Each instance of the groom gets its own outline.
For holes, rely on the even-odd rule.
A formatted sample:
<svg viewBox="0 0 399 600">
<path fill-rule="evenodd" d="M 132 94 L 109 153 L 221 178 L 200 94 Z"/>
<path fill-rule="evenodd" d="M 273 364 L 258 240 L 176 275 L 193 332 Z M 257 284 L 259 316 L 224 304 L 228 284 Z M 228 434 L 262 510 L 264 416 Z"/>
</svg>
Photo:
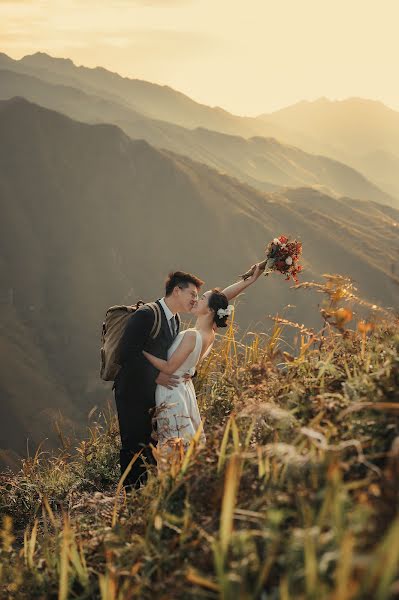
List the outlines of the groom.
<svg viewBox="0 0 399 600">
<path fill-rule="evenodd" d="M 121 368 L 114 382 L 115 397 L 121 438 L 120 464 L 122 475 L 136 452 L 143 450 L 142 454 L 135 462 L 125 480 L 124 485 L 129 488 L 134 487 L 138 488 L 145 479 L 145 465 L 141 458 L 142 455 L 149 463 L 153 461 L 151 452 L 148 446 L 151 442 L 152 422 L 150 413 L 155 406 L 155 391 L 157 383 L 171 389 L 177 385 L 178 376 L 162 374 L 154 368 L 145 358 L 141 351 L 145 350 L 162 359 L 167 359 L 167 353 L 180 328 L 179 312 L 189 313 L 198 299 L 198 293 L 203 283 L 201 279 L 189 273 L 178 271 L 169 274 L 165 284 L 165 296 L 156 302 L 160 308 L 161 324 L 158 335 L 153 340 L 150 334 L 155 321 L 154 311 L 145 305 L 132 314 L 128 321 L 120 342 L 119 353 Z"/>
</svg>

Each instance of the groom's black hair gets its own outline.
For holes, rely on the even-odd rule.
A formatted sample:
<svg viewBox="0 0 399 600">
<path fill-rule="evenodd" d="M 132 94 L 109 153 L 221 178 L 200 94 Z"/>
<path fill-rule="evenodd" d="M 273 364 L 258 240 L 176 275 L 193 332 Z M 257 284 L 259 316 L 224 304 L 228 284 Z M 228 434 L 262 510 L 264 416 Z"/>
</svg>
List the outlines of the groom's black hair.
<svg viewBox="0 0 399 600">
<path fill-rule="evenodd" d="M 203 285 L 204 281 L 193 275 L 192 274 L 180 271 L 176 271 L 174 272 L 170 272 L 165 282 L 165 296 L 168 296 L 172 294 L 174 287 L 178 286 L 183 289 L 183 288 L 187 288 L 190 283 L 195 285 L 199 289 Z"/>
</svg>

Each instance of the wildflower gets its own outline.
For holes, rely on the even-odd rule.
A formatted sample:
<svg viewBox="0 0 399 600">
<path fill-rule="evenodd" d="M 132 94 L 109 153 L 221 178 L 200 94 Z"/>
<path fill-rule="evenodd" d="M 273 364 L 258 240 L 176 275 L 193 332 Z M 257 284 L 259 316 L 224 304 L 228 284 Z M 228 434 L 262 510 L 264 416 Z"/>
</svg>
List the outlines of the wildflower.
<svg viewBox="0 0 399 600">
<path fill-rule="evenodd" d="M 349 309 L 341 307 L 336 310 L 334 314 L 338 327 L 342 327 L 352 320 L 353 316 L 353 312 Z"/>
<path fill-rule="evenodd" d="M 363 320 L 361 320 L 360 322 L 359 320 L 357 327 L 358 331 L 364 335 L 365 335 L 370 332 L 374 329 L 374 324 L 372 323 L 367 322 Z"/>
</svg>

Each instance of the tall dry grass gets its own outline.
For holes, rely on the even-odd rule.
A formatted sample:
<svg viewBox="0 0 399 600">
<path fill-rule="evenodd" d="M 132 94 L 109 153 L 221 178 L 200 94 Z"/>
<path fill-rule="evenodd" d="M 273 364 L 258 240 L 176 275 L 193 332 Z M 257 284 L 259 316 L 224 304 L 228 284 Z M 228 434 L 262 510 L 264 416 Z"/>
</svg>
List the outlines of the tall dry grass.
<svg viewBox="0 0 399 600">
<path fill-rule="evenodd" d="M 239 341 L 234 322 L 200 370 L 195 382 L 207 437 L 206 447 L 200 447 L 198 435 L 185 453 L 177 442 L 166 469 L 150 467 L 147 486 L 126 496 L 118 476 L 118 434 L 116 420 L 111 410 L 90 427 L 88 438 L 74 448 L 67 439 L 59 453 L 51 455 L 38 450 L 34 457 L 23 462 L 20 473 L 1 475 L 1 582 L 2 598 L 97 598 L 107 600 L 137 598 L 194 598 L 310 600 L 386 600 L 399 596 L 399 492 L 399 327 L 397 317 L 357 299 L 352 283 L 342 277 L 330 276 L 316 288 L 327 299 L 321 306 L 321 328 L 317 333 L 278 317 L 269 335 L 251 333 Z M 289 326 L 297 331 L 297 346 L 291 354 L 280 350 L 280 341 Z"/>
</svg>

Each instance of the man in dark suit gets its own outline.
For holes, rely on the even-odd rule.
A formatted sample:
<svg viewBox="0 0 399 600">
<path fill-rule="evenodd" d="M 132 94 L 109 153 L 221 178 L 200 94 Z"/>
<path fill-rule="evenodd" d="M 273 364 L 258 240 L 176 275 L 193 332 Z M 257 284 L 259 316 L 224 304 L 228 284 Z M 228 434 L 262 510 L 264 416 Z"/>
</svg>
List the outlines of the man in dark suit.
<svg viewBox="0 0 399 600">
<path fill-rule="evenodd" d="M 158 335 L 152 340 L 151 333 L 155 319 L 155 312 L 149 306 L 143 305 L 130 317 L 121 339 L 119 353 L 121 368 L 115 380 L 114 387 L 121 439 L 120 464 L 122 475 L 136 452 L 143 450 L 142 454 L 132 467 L 124 483 L 127 488 L 138 487 L 145 479 L 145 466 L 141 456 L 148 462 L 153 462 L 152 454 L 148 446 L 151 442 L 152 424 L 151 413 L 155 406 L 155 391 L 157 383 L 170 389 L 175 386 L 177 377 L 165 375 L 156 370 L 145 358 L 141 351 L 145 350 L 162 359 L 167 359 L 167 353 L 180 328 L 179 312 L 189 313 L 198 299 L 198 292 L 204 281 L 188 273 L 178 271 L 169 274 L 165 284 L 165 296 L 156 302 L 160 310 L 161 321 Z"/>
</svg>

